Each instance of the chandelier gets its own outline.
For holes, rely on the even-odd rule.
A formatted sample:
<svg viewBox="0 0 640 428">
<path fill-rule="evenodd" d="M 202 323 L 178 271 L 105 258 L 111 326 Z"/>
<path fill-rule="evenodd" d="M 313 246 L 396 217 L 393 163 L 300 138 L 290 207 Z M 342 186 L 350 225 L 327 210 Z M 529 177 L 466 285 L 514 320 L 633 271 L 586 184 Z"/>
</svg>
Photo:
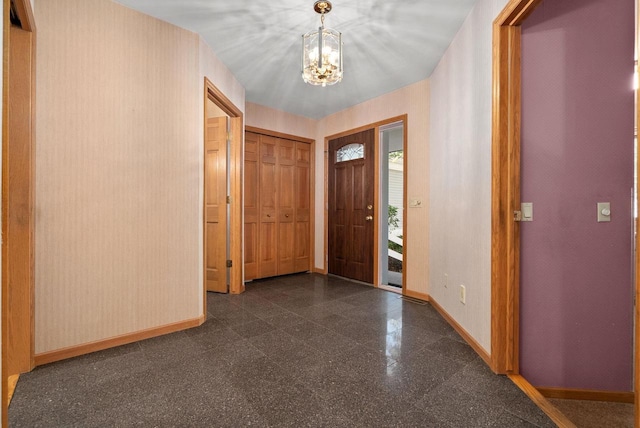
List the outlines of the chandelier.
<svg viewBox="0 0 640 428">
<path fill-rule="evenodd" d="M 316 1 L 314 4 L 314 10 L 321 15 L 321 25 L 317 31 L 312 31 L 303 35 L 302 69 L 302 77 L 305 82 L 314 85 L 322 85 L 320 86 L 332 85 L 341 81 L 343 76 L 342 59 L 342 48 L 341 33 L 335 30 L 324 27 L 324 22 L 325 14 L 331 12 L 332 6 L 331 1 Z"/>
</svg>

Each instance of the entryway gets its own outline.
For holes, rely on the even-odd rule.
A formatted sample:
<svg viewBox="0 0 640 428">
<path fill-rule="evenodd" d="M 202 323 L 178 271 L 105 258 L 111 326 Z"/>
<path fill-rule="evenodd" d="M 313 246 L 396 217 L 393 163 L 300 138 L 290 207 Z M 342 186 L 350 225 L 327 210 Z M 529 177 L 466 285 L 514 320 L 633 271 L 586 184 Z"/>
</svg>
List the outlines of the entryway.
<svg viewBox="0 0 640 428">
<path fill-rule="evenodd" d="M 326 235 L 327 239 L 327 273 L 367 283 L 396 292 L 404 291 L 405 253 L 404 239 L 407 225 L 404 215 L 407 207 L 406 194 L 406 114 L 331 136 L 326 138 L 327 191 L 326 195 L 327 209 Z"/>
</svg>

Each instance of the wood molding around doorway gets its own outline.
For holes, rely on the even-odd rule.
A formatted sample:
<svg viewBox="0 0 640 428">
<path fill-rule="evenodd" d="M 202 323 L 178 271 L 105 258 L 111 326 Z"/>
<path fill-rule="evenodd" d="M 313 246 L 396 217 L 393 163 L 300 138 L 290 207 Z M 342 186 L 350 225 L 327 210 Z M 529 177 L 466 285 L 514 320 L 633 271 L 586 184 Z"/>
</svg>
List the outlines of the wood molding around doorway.
<svg viewBox="0 0 640 428">
<path fill-rule="evenodd" d="M 404 162 L 403 193 L 403 209 L 406 214 L 408 212 L 407 187 L 408 182 L 407 178 L 408 174 L 407 162 L 408 140 L 408 115 L 404 114 L 330 135 L 324 137 L 324 242 L 323 267 L 314 269 L 315 272 L 328 275 L 328 250 L 329 246 L 328 237 L 329 224 L 328 223 L 328 205 L 329 201 L 328 196 L 328 185 L 329 161 L 328 157 L 330 140 L 350 135 L 370 129 L 374 129 L 375 142 L 374 143 L 375 168 L 374 175 L 374 206 L 379 208 L 380 190 L 380 156 L 379 158 L 380 144 L 379 137 L 380 131 L 380 127 L 398 122 L 402 122 L 404 127 L 403 138 Z M 379 263 L 378 259 L 379 247 L 379 228 L 376 223 L 374 234 L 374 287 L 379 287 L 380 283 L 379 274 Z M 407 267 L 406 263 L 408 250 L 406 244 L 403 250 L 403 278 L 402 293 L 405 294 L 409 292 L 406 287 L 406 273 Z M 408 224 L 408 220 L 405 215 L 403 226 L 403 236 L 407 236 Z"/>
<path fill-rule="evenodd" d="M 492 220 L 491 243 L 491 281 L 492 285 L 491 312 L 491 369 L 497 373 L 518 373 L 519 330 L 518 326 L 519 308 L 519 294 L 518 290 L 520 249 L 519 240 L 519 224 L 513 221 L 513 214 L 520 202 L 520 145 L 521 71 L 520 67 L 521 49 L 521 25 L 542 0 L 510 0 L 493 24 L 492 173 Z"/>
<path fill-rule="evenodd" d="M 34 231 L 35 183 L 35 74 L 36 29 L 30 0 L 3 0 L 3 47 L 2 172 L 2 372 L 2 408 L 1 425 L 6 426 L 8 422 L 8 377 L 32 370 L 34 366 L 34 273 L 35 235 Z M 17 19 L 12 23 L 9 16 L 12 4 Z"/>
<path fill-rule="evenodd" d="M 231 199 L 229 219 L 230 241 L 229 256 L 233 263 L 230 269 L 230 277 L 229 292 L 234 295 L 244 292 L 243 270 L 242 227 L 242 212 L 243 164 L 244 116 L 241 110 L 234 105 L 206 76 L 204 82 L 204 106 L 203 111 L 205 132 L 206 134 L 206 106 L 207 100 L 211 100 L 230 117 L 231 142 L 229 171 L 230 183 L 230 195 Z M 206 272 L 204 272 L 203 291 L 203 313 L 206 314 Z M 203 223 L 205 221 L 204 203 L 203 205 Z M 204 263 L 203 270 L 206 270 L 206 263 Z"/>
</svg>

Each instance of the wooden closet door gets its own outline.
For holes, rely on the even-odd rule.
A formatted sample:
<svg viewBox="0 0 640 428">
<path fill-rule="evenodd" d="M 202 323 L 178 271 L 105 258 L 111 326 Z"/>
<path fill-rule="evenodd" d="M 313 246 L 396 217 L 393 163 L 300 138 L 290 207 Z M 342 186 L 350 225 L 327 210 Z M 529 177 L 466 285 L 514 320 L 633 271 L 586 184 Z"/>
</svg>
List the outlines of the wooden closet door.
<svg viewBox="0 0 640 428">
<path fill-rule="evenodd" d="M 294 194 L 295 216 L 294 247 L 294 272 L 301 272 L 310 270 L 310 242 L 311 226 L 310 221 L 311 215 L 310 208 L 311 204 L 310 197 L 311 189 L 310 185 L 311 169 L 311 159 L 310 144 L 295 142 L 296 155 L 295 166 L 295 189 Z"/>
<path fill-rule="evenodd" d="M 277 211 L 278 225 L 277 274 L 281 275 L 295 272 L 294 267 L 295 204 L 294 206 L 295 194 L 295 151 L 296 144 L 294 141 L 278 139 L 277 180 Z"/>
<path fill-rule="evenodd" d="M 251 132 L 245 132 L 245 139 L 244 180 L 244 268 L 245 280 L 251 280 L 258 277 L 259 223 L 259 135 Z"/>
<path fill-rule="evenodd" d="M 259 139 L 259 154 L 260 158 L 259 171 L 259 217 L 259 245 L 258 276 L 261 277 L 277 276 L 277 251 L 278 247 L 277 218 L 277 139 L 272 137 L 261 135 Z"/>
</svg>

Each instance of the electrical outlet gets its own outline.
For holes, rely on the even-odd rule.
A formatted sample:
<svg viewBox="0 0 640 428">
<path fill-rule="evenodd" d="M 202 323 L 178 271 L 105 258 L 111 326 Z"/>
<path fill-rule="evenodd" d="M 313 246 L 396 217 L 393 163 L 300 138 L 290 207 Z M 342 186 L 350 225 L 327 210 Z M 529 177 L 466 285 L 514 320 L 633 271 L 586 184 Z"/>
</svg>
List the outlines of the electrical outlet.
<svg viewBox="0 0 640 428">
<path fill-rule="evenodd" d="M 448 274 L 445 273 L 444 276 L 444 287 L 447 288 L 448 288 Z"/>
<path fill-rule="evenodd" d="M 466 304 L 466 288 L 464 285 L 460 285 L 460 301 L 462 304 Z"/>
</svg>

